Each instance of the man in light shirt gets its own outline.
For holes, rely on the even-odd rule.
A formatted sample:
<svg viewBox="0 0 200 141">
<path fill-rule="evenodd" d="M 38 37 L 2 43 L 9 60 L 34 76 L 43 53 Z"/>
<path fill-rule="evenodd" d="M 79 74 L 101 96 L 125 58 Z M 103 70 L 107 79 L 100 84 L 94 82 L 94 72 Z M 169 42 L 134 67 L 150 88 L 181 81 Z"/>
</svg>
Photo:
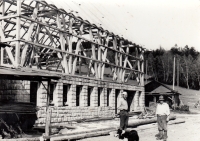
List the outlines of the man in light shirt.
<svg viewBox="0 0 200 141">
<path fill-rule="evenodd" d="M 157 140 L 165 139 L 163 140 L 166 141 L 167 137 L 167 123 L 169 120 L 170 111 L 169 106 L 168 104 L 164 102 L 164 97 L 161 95 L 159 98 L 159 104 L 158 102 L 156 110 L 157 119 L 159 134 L 159 138 L 158 136 Z"/>
<path fill-rule="evenodd" d="M 122 99 L 121 97 L 118 103 L 117 109 L 120 110 L 120 114 L 119 112 L 120 118 L 120 125 L 119 130 L 123 131 L 122 132 L 121 134 L 125 133 L 125 131 L 128 125 L 128 117 L 129 119 L 128 110 L 127 96 L 127 92 L 124 91 L 122 94 Z"/>
</svg>

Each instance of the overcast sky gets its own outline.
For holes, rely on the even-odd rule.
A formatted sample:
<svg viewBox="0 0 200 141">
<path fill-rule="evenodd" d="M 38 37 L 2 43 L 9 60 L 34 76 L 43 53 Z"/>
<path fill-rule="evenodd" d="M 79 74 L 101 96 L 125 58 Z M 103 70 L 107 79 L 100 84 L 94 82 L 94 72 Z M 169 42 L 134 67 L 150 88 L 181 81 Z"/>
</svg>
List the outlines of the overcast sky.
<svg viewBox="0 0 200 141">
<path fill-rule="evenodd" d="M 76 12 L 86 21 L 88 17 L 95 16 L 93 19 L 88 19 L 92 23 L 98 20 L 103 23 L 102 28 L 106 27 L 110 31 L 120 31 L 121 36 L 127 39 L 143 46 L 148 49 L 155 49 L 161 46 L 167 50 L 176 44 L 180 47 L 184 47 L 186 44 L 190 47 L 194 47 L 200 52 L 200 0 L 71 0 L 72 4 L 69 3 L 70 0 L 65 1 L 65 3 L 68 4 L 70 8 L 78 11 L 81 7 L 83 11 Z M 84 12 L 86 15 L 89 10 L 92 15 L 84 17 Z M 54 4 L 58 4 L 59 0 L 52 0 Z M 60 1 L 60 6 L 56 7 L 66 8 Z M 70 7 L 73 3 L 76 4 L 74 7 Z"/>
<path fill-rule="evenodd" d="M 178 46 L 183 47 L 186 45 L 195 47 L 200 52 L 200 0 L 123 0 L 117 1 L 128 13 L 126 14 L 130 14 L 134 18 L 128 19 L 131 21 L 126 25 L 130 26 L 126 28 L 128 28 L 127 34 L 132 34 L 133 40 L 137 43 L 144 45 L 145 48 L 149 49 L 153 49 L 157 48 L 161 46 L 166 49 L 170 49 L 174 44 L 178 44 Z M 103 0 L 100 1 L 108 5 L 108 1 L 111 6 L 112 5 L 112 1 L 107 0 L 107 3 Z"/>
</svg>

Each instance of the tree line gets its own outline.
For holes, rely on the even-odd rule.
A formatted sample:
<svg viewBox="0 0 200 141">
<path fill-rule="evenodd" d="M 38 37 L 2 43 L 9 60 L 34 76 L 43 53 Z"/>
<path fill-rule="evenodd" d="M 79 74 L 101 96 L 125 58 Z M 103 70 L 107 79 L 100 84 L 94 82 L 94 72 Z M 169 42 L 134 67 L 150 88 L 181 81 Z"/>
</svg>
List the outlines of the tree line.
<svg viewBox="0 0 200 141">
<path fill-rule="evenodd" d="M 175 60 L 175 85 L 184 87 L 190 89 L 196 89 L 200 90 L 200 53 L 193 47 L 188 47 L 188 44 L 184 47 L 180 47 L 176 44 L 169 50 L 165 50 L 165 49 L 161 47 L 158 49 L 150 51 L 146 51 L 145 54 L 145 69 L 148 75 L 161 82 L 168 84 L 173 84 L 173 76 L 174 58 Z"/>
</svg>

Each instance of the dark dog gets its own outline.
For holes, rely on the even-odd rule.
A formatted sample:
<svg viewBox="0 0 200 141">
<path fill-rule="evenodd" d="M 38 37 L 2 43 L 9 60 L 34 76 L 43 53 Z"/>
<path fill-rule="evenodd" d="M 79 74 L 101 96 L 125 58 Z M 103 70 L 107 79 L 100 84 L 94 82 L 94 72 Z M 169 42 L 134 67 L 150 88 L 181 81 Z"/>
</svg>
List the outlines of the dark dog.
<svg viewBox="0 0 200 141">
<path fill-rule="evenodd" d="M 136 130 L 126 131 L 123 135 L 122 132 L 120 129 L 118 129 L 117 134 L 119 135 L 119 139 L 122 139 L 127 138 L 128 140 L 129 141 L 139 141 L 139 137 L 137 131 Z"/>
</svg>

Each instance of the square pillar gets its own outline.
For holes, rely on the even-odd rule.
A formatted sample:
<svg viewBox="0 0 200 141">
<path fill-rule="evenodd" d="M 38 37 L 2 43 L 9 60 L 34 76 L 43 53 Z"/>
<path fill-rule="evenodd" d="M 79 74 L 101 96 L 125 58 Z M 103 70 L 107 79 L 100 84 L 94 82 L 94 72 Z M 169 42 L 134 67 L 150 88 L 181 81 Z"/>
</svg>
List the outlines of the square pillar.
<svg viewBox="0 0 200 141">
<path fill-rule="evenodd" d="M 137 91 L 136 90 L 135 95 L 133 99 L 134 103 L 134 111 L 137 111 L 139 106 L 139 91 Z"/>
<path fill-rule="evenodd" d="M 47 100 L 47 90 L 46 91 L 45 86 L 47 88 L 47 82 L 45 81 L 41 82 L 40 82 L 38 87 L 37 94 L 37 106 L 43 107 L 46 106 Z"/>
<path fill-rule="evenodd" d="M 93 87 L 91 94 L 91 101 L 90 105 L 93 107 L 98 107 L 98 88 L 97 87 Z"/>
<path fill-rule="evenodd" d="M 111 89 L 111 91 L 109 97 L 109 106 L 115 108 L 115 89 Z"/>
<path fill-rule="evenodd" d="M 62 82 L 58 82 L 57 84 L 56 82 L 55 88 L 53 94 L 53 98 L 54 106 L 63 106 L 63 83 Z"/>
<path fill-rule="evenodd" d="M 107 93 L 107 88 L 102 88 L 102 90 L 100 96 L 100 106 L 104 106 L 103 107 L 107 106 L 107 95 L 106 97 Z"/>
<path fill-rule="evenodd" d="M 144 110 L 145 102 L 144 104 L 145 98 L 145 92 L 144 91 L 140 91 L 139 104 L 141 112 L 142 111 Z"/>
<path fill-rule="evenodd" d="M 80 106 L 85 107 L 88 105 L 88 86 L 84 86 L 86 85 L 82 86 L 82 90 L 80 94 Z"/>
<path fill-rule="evenodd" d="M 75 107 L 76 105 L 76 85 L 75 84 L 71 84 L 71 86 L 68 92 L 67 98 L 68 102 L 67 101 L 68 105 L 68 106 Z"/>
</svg>

